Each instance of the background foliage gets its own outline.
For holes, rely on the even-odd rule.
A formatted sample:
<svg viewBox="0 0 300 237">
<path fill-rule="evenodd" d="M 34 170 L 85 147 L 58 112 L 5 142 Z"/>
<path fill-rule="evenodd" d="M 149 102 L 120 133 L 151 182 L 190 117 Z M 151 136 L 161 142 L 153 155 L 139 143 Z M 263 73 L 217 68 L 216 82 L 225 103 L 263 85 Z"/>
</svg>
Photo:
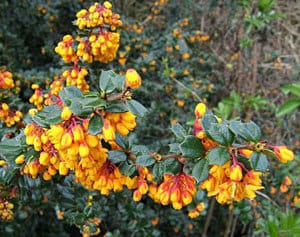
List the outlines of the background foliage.
<svg viewBox="0 0 300 237">
<path fill-rule="evenodd" d="M 136 68 L 143 79 L 143 85 L 134 95 L 148 110 L 147 116 L 141 120 L 132 140 L 149 146 L 151 150 L 158 152 L 169 151 L 167 144 L 175 142 L 170 128 L 172 123 L 179 122 L 191 130 L 194 106 L 198 101 L 203 101 L 222 119 L 233 119 L 238 117 L 245 121 L 253 120 L 262 127 L 263 137 L 267 137 L 269 142 L 289 145 L 297 154 L 300 142 L 299 124 L 296 119 L 299 115 L 299 78 L 300 62 L 299 55 L 300 9 L 296 1 L 271 1 L 267 0 L 253 1 L 244 0 L 238 1 L 145 1 L 129 0 L 125 1 L 112 1 L 115 11 L 119 13 L 124 23 L 122 28 L 121 43 L 117 59 L 108 65 L 94 63 L 90 66 L 95 74 L 102 69 L 112 69 L 117 72 L 121 72 L 128 68 Z M 190 219 L 187 215 L 187 210 L 178 211 L 155 204 L 149 199 L 136 204 L 125 191 L 108 196 L 100 196 L 93 192 L 87 192 L 79 185 L 73 186 L 67 178 L 44 183 L 24 177 L 19 184 L 20 194 L 24 207 L 15 203 L 15 221 L 0 224 L 0 231 L 8 236 L 81 236 L 77 226 L 81 226 L 86 217 L 93 219 L 85 205 L 91 195 L 93 199 L 93 208 L 101 213 L 101 235 L 112 236 L 169 236 L 171 232 L 176 236 L 206 236 L 249 236 L 256 234 L 263 236 L 298 236 L 299 217 L 297 205 L 299 201 L 299 156 L 295 160 L 285 165 L 274 164 L 276 168 L 269 171 L 264 180 L 266 189 L 254 202 L 243 201 L 231 208 L 215 204 L 209 199 L 205 199 L 206 208 L 198 219 Z M 92 1 L 39 1 L 20 1 L 13 0 L 0 2 L 0 66 L 6 66 L 14 75 L 18 89 L 11 95 L 2 95 L 2 100 L 25 113 L 31 106 L 28 101 L 33 92 L 29 87 L 34 83 L 47 87 L 52 79 L 63 72 L 63 64 L 55 53 L 54 48 L 64 35 L 76 30 L 72 23 L 77 11 L 92 4 Z M 7 129 L 2 122 L 0 137 L 4 140 L 4 135 L 19 130 L 22 124 Z M 65 213 L 63 220 L 58 220 L 59 212 L 68 206 L 69 213 Z M 293 184 L 283 187 L 286 175 L 292 180 Z M 201 200 L 204 193 L 198 193 Z"/>
</svg>

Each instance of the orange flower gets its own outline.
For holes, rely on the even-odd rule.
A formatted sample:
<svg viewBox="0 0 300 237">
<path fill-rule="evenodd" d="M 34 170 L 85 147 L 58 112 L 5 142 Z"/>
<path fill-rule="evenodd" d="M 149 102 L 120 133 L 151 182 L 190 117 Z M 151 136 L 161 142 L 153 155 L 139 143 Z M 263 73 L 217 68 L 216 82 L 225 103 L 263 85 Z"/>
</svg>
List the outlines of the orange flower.
<svg viewBox="0 0 300 237">
<path fill-rule="evenodd" d="M 230 179 L 233 181 L 237 181 L 235 182 L 241 181 L 241 180 L 243 177 L 242 173 L 242 169 L 241 166 L 237 165 L 232 165 L 230 169 Z"/>
</svg>

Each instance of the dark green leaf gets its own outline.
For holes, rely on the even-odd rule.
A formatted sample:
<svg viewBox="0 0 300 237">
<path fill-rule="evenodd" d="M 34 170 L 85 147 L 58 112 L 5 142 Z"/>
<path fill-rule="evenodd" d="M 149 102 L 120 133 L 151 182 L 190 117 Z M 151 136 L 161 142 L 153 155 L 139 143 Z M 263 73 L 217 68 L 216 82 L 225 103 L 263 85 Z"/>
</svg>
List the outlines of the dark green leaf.
<svg viewBox="0 0 300 237">
<path fill-rule="evenodd" d="M 263 172 L 267 170 L 269 162 L 268 161 L 266 157 L 263 153 L 259 153 L 253 152 L 250 159 L 251 164 L 252 168 L 253 169 L 258 171 L 262 171 Z"/>
<path fill-rule="evenodd" d="M 169 144 L 170 151 L 169 149 L 170 153 L 180 153 L 179 145 L 181 144 L 178 143 L 173 143 Z"/>
<path fill-rule="evenodd" d="M 101 90 L 106 92 L 107 93 L 111 93 L 116 87 L 113 81 L 117 74 L 111 70 L 107 71 L 102 70 L 99 80 L 99 86 Z"/>
<path fill-rule="evenodd" d="M 60 90 L 59 95 L 61 99 L 66 106 L 70 106 L 71 103 L 74 98 L 83 98 L 83 92 L 82 94 L 81 90 L 74 86 L 68 86 L 70 87 L 65 87 L 61 92 Z"/>
<path fill-rule="evenodd" d="M 226 148 L 222 147 L 218 147 L 210 149 L 207 155 L 207 159 L 209 160 L 209 164 L 212 165 L 216 164 L 217 165 L 222 165 L 226 163 L 230 158 L 230 155 Z"/>
<path fill-rule="evenodd" d="M 128 109 L 124 103 L 120 101 L 112 101 L 114 102 L 110 102 L 107 106 L 105 110 L 108 112 L 119 113 L 123 112 L 127 112 L 128 110 Z"/>
<path fill-rule="evenodd" d="M 195 164 L 192 171 L 192 176 L 198 181 L 196 182 L 201 182 L 208 178 L 209 172 L 209 161 L 206 159 L 201 159 Z"/>
<path fill-rule="evenodd" d="M 94 111 L 97 108 L 106 107 L 106 101 L 100 98 L 99 95 L 92 95 L 94 96 L 89 95 L 85 95 L 83 99 L 82 97 L 81 103 L 83 108 L 92 108 Z"/>
<path fill-rule="evenodd" d="M 132 99 L 130 100 L 126 100 L 126 105 L 130 112 L 139 117 L 144 117 L 147 111 L 147 109 L 141 104 L 137 101 Z"/>
<path fill-rule="evenodd" d="M 149 154 L 149 150 L 147 146 L 143 145 L 133 145 L 131 149 L 131 150 L 136 156 L 141 155 Z"/>
<path fill-rule="evenodd" d="M 179 146 L 179 148 L 182 154 L 185 158 L 198 158 L 204 155 L 204 149 L 202 144 L 199 139 L 194 136 L 186 136 L 184 140 Z"/>
<path fill-rule="evenodd" d="M 131 164 L 126 163 L 128 162 L 123 162 L 119 165 L 120 171 L 121 173 L 125 175 L 130 176 L 134 173 L 136 169 L 135 165 Z"/>
<path fill-rule="evenodd" d="M 96 135 L 100 133 L 101 133 L 103 125 L 102 117 L 97 114 L 96 114 L 90 119 L 88 127 L 88 133 L 93 134 L 91 135 Z"/>
<path fill-rule="evenodd" d="M 214 123 L 210 126 L 209 130 L 205 131 L 206 135 L 213 140 L 222 145 L 226 146 L 230 146 L 234 141 L 234 135 L 229 129 L 227 125 L 223 123 L 219 124 Z"/>
<path fill-rule="evenodd" d="M 238 161 L 242 163 L 248 170 L 252 169 L 252 166 L 250 162 L 250 159 L 240 155 L 238 155 Z"/>
<path fill-rule="evenodd" d="M 139 165 L 146 167 L 153 165 L 155 163 L 155 159 L 152 156 L 148 155 L 140 155 L 142 156 L 138 156 L 136 160 L 136 163 Z"/>
<path fill-rule="evenodd" d="M 165 163 L 161 162 L 157 162 L 159 163 L 155 163 L 152 170 L 154 177 L 155 180 L 158 181 L 156 180 L 161 180 L 166 171 L 166 167 Z"/>
<path fill-rule="evenodd" d="M 126 148 L 125 142 L 126 143 L 125 137 L 124 137 L 118 133 L 116 133 L 116 143 L 123 148 Z"/>
<path fill-rule="evenodd" d="M 43 109 L 43 110 L 35 114 L 35 116 L 33 116 L 33 121 L 35 121 L 41 125 L 41 126 L 46 125 L 57 124 L 61 122 L 62 122 L 61 115 L 62 110 L 61 107 L 56 104 L 52 104 L 54 105 L 46 106 Z"/>
<path fill-rule="evenodd" d="M 108 154 L 108 159 L 112 161 L 112 162 L 116 164 L 117 163 L 119 163 L 125 161 L 127 159 L 127 155 L 124 152 L 116 150 L 111 150 L 113 151 L 109 151 Z"/>
<path fill-rule="evenodd" d="M 246 141 L 251 141 L 255 142 L 255 143 L 260 141 L 261 139 L 261 131 L 259 127 L 253 122 L 243 123 L 240 121 L 234 121 L 230 123 L 230 128 L 236 135 L 240 137 Z"/>
<path fill-rule="evenodd" d="M 201 121 L 202 127 L 205 133 L 209 130 L 212 124 L 218 123 L 218 121 L 215 116 L 211 113 L 207 113 L 205 114 L 204 114 Z"/>
<path fill-rule="evenodd" d="M 298 99 L 288 99 L 287 101 L 282 104 L 279 108 L 276 113 L 276 117 L 278 117 L 291 113 L 299 106 L 300 106 L 300 100 Z"/>
<path fill-rule="evenodd" d="M 165 167 L 165 173 L 167 173 L 174 174 L 174 175 L 179 173 L 181 169 L 181 165 L 178 161 L 177 159 L 173 158 L 168 158 L 170 159 L 166 159 L 161 162 L 164 163 Z"/>
<path fill-rule="evenodd" d="M 184 139 L 184 135 L 185 136 L 187 135 L 185 130 L 180 124 L 176 123 L 177 124 L 172 124 L 171 127 L 171 129 L 175 136 L 180 139 Z"/>
</svg>

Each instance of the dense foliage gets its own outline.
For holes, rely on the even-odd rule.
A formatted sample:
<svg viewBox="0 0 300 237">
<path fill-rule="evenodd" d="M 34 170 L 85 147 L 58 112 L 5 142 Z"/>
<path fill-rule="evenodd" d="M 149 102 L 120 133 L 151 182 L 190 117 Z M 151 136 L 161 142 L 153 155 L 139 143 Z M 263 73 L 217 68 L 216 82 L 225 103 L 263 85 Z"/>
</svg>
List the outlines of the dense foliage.
<svg viewBox="0 0 300 237">
<path fill-rule="evenodd" d="M 281 30 L 273 27 L 277 21 L 284 21 L 284 14 L 277 11 L 277 3 L 268 0 L 250 1 L 179 1 L 117 1 L 96 3 L 88 1 L 1 1 L 0 66 L 0 233 L 6 236 L 232 236 L 252 236 L 258 234 L 270 236 L 298 236 L 300 217 L 297 211 L 300 202 L 299 171 L 299 156 L 294 155 L 299 145 L 299 127 L 293 119 L 298 113 L 300 90 L 298 57 L 293 61 L 280 56 L 284 52 L 276 52 L 270 45 L 269 37 Z M 275 83 L 281 72 L 289 79 Z M 286 98 L 279 91 L 280 85 L 283 93 L 292 95 Z M 270 47 L 263 50 L 264 43 Z"/>
</svg>

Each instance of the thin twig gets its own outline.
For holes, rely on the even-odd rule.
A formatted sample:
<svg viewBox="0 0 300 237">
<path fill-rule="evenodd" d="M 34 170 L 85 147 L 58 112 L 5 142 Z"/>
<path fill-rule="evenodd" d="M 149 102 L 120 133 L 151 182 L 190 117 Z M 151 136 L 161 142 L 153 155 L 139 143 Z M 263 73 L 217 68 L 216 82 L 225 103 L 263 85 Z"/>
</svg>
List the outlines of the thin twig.
<svg viewBox="0 0 300 237">
<path fill-rule="evenodd" d="M 281 207 L 273 200 L 268 196 L 265 194 L 259 191 L 256 191 L 257 194 L 265 198 L 271 202 L 273 204 L 279 208 Z"/>
<path fill-rule="evenodd" d="M 208 213 L 204 227 L 203 234 L 202 232 L 202 237 L 207 237 L 207 233 L 211 220 L 213 212 L 214 207 L 216 200 L 217 199 L 213 198 L 212 199 L 210 203 L 210 206 L 208 212 Z"/>
<path fill-rule="evenodd" d="M 173 81 L 177 83 L 178 85 L 191 93 L 193 97 L 197 99 L 199 102 L 203 102 L 203 101 L 194 91 L 187 87 L 182 83 L 176 79 L 172 77 L 170 77 Z"/>
<path fill-rule="evenodd" d="M 233 212 L 231 209 L 229 212 L 229 217 L 228 221 L 226 225 L 226 229 L 224 235 L 224 237 L 228 237 L 229 236 L 232 223 L 233 219 Z"/>
</svg>

